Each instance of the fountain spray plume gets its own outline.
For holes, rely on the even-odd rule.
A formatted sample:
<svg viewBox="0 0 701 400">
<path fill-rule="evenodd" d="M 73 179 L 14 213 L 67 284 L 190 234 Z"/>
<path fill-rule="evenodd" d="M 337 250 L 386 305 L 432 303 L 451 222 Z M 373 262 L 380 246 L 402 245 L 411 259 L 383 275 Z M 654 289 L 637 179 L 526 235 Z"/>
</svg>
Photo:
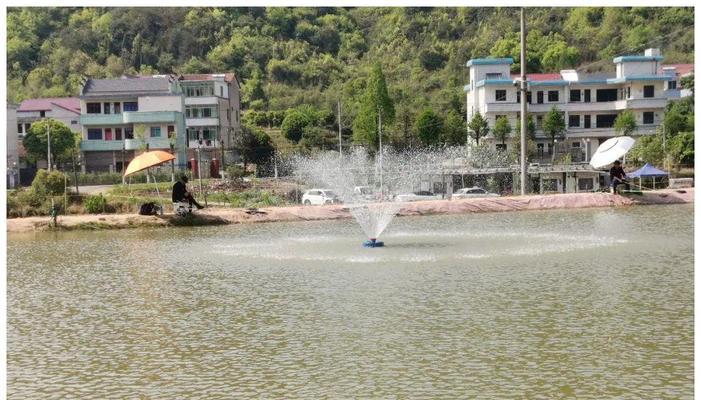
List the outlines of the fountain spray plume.
<svg viewBox="0 0 701 400">
<path fill-rule="evenodd" d="M 493 152 L 483 146 L 471 149 L 470 158 L 466 157 L 466 148 L 461 146 L 414 149 L 401 152 L 386 146 L 371 156 L 363 147 L 355 146 L 341 157 L 338 152 L 320 152 L 310 156 L 296 155 L 289 159 L 296 178 L 309 186 L 331 189 L 344 203 L 369 239 L 366 243 L 369 247 L 375 247 L 379 244 L 377 240 L 404 204 L 395 200 L 398 194 L 413 192 L 433 183 L 435 177 L 460 168 L 466 170 L 509 165 L 504 152 Z"/>
</svg>

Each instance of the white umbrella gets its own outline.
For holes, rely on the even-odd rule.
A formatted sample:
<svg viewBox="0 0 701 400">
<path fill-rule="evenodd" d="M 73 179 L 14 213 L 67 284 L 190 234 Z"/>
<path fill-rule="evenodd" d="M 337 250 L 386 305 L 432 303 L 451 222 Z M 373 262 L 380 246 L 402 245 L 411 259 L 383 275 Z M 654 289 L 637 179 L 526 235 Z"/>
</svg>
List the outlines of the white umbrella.
<svg viewBox="0 0 701 400">
<path fill-rule="evenodd" d="M 601 144 L 590 160 L 590 165 L 594 168 L 600 168 L 610 164 L 626 154 L 631 149 L 635 143 L 635 139 L 628 136 L 618 136 L 610 139 Z"/>
</svg>

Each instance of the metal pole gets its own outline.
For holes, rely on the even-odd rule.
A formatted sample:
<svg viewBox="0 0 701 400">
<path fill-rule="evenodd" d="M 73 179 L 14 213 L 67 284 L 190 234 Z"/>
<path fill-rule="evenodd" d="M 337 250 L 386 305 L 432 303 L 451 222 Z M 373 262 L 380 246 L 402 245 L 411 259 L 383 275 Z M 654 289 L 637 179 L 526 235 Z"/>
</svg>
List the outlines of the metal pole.
<svg viewBox="0 0 701 400">
<path fill-rule="evenodd" d="M 525 7 L 521 7 L 521 53 L 520 57 L 521 69 L 521 80 L 520 84 L 521 98 L 521 155 L 520 159 L 521 169 L 521 177 L 520 181 L 521 185 L 521 195 L 526 195 L 526 189 L 527 175 L 526 156 L 527 146 L 526 140 L 527 118 L 527 86 L 526 63 L 526 36 L 525 13 Z"/>
<path fill-rule="evenodd" d="M 339 141 L 339 155 L 342 159 L 342 137 L 341 116 L 341 106 L 340 99 L 337 104 L 338 104 L 338 121 L 339 137 L 338 135 Z"/>
<path fill-rule="evenodd" d="M 47 164 L 48 172 L 51 172 L 51 151 L 50 130 L 50 123 L 48 119 L 46 119 L 47 127 Z"/>
</svg>

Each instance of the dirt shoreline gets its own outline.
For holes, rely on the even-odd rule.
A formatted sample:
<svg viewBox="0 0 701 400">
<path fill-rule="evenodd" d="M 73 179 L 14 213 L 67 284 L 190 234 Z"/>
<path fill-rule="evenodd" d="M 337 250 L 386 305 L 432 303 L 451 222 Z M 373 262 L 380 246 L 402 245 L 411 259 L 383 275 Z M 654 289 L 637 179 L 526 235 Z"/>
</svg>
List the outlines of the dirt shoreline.
<svg viewBox="0 0 701 400">
<path fill-rule="evenodd" d="M 247 213 L 247 209 L 221 208 L 210 208 L 198 211 L 194 217 L 185 219 L 171 214 L 160 216 L 143 216 L 132 214 L 115 214 L 59 216 L 57 229 L 49 225 L 49 217 L 12 218 L 7 220 L 7 233 L 18 233 L 52 230 L 76 230 L 119 229 L 145 227 L 167 227 L 213 225 L 248 223 L 324 220 L 353 218 L 347 208 L 342 205 L 330 205 L 326 206 L 296 206 L 260 208 L 257 213 Z M 694 203 L 694 188 L 679 190 L 670 189 L 644 192 L 642 196 L 633 194 L 625 196 L 602 193 L 586 193 L 520 196 L 456 200 L 443 200 L 414 202 L 403 204 L 398 216 L 514 211 L 628 206 L 644 204 L 671 204 Z"/>
</svg>

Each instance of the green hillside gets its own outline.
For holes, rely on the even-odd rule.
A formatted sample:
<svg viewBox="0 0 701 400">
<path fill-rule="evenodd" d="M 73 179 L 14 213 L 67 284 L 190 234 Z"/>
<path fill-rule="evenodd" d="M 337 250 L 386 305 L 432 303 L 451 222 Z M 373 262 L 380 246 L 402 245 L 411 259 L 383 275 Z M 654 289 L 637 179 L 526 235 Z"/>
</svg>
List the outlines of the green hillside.
<svg viewBox="0 0 701 400">
<path fill-rule="evenodd" d="M 81 77 L 117 77 L 124 73 L 189 73 L 235 71 L 243 83 L 244 108 L 262 110 L 284 110 L 302 104 L 309 104 L 335 114 L 337 100 L 343 102 L 343 126 L 351 127 L 371 65 L 381 63 L 396 110 L 395 126 L 387 128 L 389 133 L 412 125 L 422 111 L 429 107 L 444 116 L 452 109 L 462 114 L 464 106 L 462 87 L 467 81 L 466 61 L 473 57 L 496 56 L 518 56 L 519 10 L 512 8 L 258 8 L 9 8 L 7 18 L 8 100 L 15 102 L 32 97 L 77 95 Z M 694 61 L 693 8 L 535 8 L 528 11 L 528 72 L 545 72 L 580 66 L 593 70 L 612 67 L 611 59 L 616 55 L 638 53 L 648 47 L 659 47 L 669 63 Z"/>
</svg>

